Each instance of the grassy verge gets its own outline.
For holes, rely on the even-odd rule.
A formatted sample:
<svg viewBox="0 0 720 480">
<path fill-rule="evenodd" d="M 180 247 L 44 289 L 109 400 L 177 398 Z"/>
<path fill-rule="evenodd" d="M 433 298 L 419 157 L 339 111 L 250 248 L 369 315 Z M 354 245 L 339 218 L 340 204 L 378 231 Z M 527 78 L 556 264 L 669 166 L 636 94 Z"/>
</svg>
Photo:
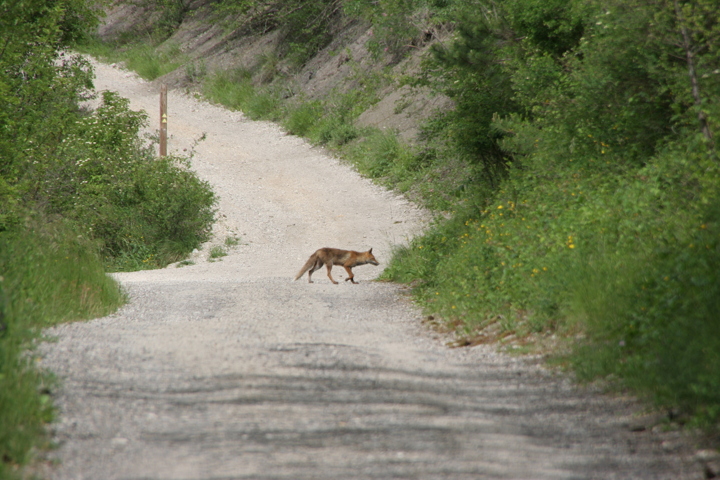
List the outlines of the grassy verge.
<svg viewBox="0 0 720 480">
<path fill-rule="evenodd" d="M 582 380 L 613 378 L 617 386 L 631 390 L 663 408 L 675 408 L 691 415 L 693 424 L 713 428 L 720 418 L 720 378 L 714 372 L 720 371 L 720 324 L 715 313 L 719 305 L 720 225 L 717 221 L 720 201 L 711 194 L 703 206 L 686 201 L 685 180 L 672 186 L 671 177 L 705 178 L 704 191 L 711 192 L 717 168 L 708 158 L 699 176 L 681 170 L 683 153 L 669 152 L 640 170 L 605 172 L 580 168 L 564 170 L 532 169 L 509 179 L 485 208 L 460 207 L 451 219 L 438 222 L 427 234 L 398 250 L 384 274 L 386 279 L 415 284 L 415 295 L 428 312 L 440 317 L 461 335 L 460 345 L 500 341 L 516 348 L 530 342 L 542 346 L 546 337 L 558 335 L 572 340 L 566 349 L 555 350 Z"/>
<path fill-rule="evenodd" d="M 23 467 L 36 460 L 39 453 L 51 445 L 45 425 L 53 419 L 55 412 L 52 400 L 54 381 L 50 375 L 37 369 L 33 349 L 43 329 L 63 321 L 92 318 L 111 313 L 126 300 L 118 284 L 104 273 L 104 268 L 94 244 L 79 237 L 79 232 L 66 222 L 31 219 L 20 230 L 0 232 L 0 354 L 0 478 L 11 480 L 25 478 L 21 473 Z"/>
<path fill-rule="evenodd" d="M 127 101 L 107 92 L 101 106 L 93 113 L 76 116 L 65 130 L 63 139 L 48 156 L 43 150 L 26 152 L 30 159 L 24 165 L 32 165 L 14 191 L 22 192 L 16 202 L 3 205 L 8 220 L 0 229 L 0 479 L 26 478 L 22 470 L 37 460 L 42 451 L 51 446 L 45 427 L 53 418 L 52 392 L 54 385 L 52 377 L 36 367 L 33 351 L 45 328 L 62 322 L 101 317 L 117 309 L 126 300 L 119 286 L 105 271 L 135 270 L 160 267 L 182 258 L 206 238 L 214 217 L 214 193 L 188 169 L 187 159 L 170 157 L 156 158 L 137 135 L 144 121 L 144 115 L 128 110 Z"/>
</svg>

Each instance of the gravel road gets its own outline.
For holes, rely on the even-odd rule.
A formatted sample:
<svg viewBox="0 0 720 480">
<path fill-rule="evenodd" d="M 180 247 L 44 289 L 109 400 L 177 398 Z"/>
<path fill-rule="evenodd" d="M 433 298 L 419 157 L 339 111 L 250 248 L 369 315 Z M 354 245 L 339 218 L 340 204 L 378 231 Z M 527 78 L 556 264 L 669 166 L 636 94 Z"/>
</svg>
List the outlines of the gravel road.
<svg viewBox="0 0 720 480">
<path fill-rule="evenodd" d="M 426 215 L 410 203 L 360 177 L 353 169 L 271 124 L 252 120 L 172 90 L 169 97 L 169 151 L 194 149 L 193 168 L 212 184 L 220 199 L 214 243 L 236 235 L 242 241 L 219 261 L 208 261 L 208 245 L 193 256 L 195 265 L 115 275 L 129 293 L 130 303 L 110 317 L 59 326 L 46 333 L 58 340 L 42 344 L 43 364 L 62 380 L 56 399 L 61 413 L 53 428 L 59 445 L 48 477 L 56 480 L 191 479 L 675 479 L 700 477 L 675 434 L 634 427 L 636 407 L 630 399 L 609 397 L 579 388 L 531 360 L 501 355 L 488 346 L 450 350 L 443 339 L 420 324 L 421 315 L 398 285 L 372 282 L 389 258 L 391 249 L 422 229 Z M 332 285 L 323 271 L 315 273 L 315 284 L 291 280 L 312 252 L 322 246 L 359 250 L 373 249 L 381 265 L 356 267 L 357 286 L 342 281 L 347 275 L 337 266 L 333 272 L 340 285 Z M 96 64 L 97 90 L 113 90 L 130 99 L 132 108 L 147 110 L 155 127 L 159 110 L 158 87 L 112 66 Z"/>
</svg>

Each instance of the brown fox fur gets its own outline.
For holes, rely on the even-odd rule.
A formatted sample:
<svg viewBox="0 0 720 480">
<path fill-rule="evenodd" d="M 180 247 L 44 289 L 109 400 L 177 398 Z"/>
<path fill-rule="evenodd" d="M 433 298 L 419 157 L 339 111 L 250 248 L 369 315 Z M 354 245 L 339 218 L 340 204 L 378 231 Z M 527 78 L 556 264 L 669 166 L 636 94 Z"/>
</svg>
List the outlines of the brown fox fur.
<svg viewBox="0 0 720 480">
<path fill-rule="evenodd" d="M 332 277 L 331 272 L 333 265 L 340 265 L 344 267 L 349 276 L 345 281 L 350 281 L 354 284 L 359 283 L 354 281 L 354 276 L 350 268 L 366 264 L 379 265 L 379 263 L 372 254 L 372 248 L 365 252 L 361 252 L 337 249 L 333 248 L 321 248 L 312 254 L 308 260 L 296 276 L 294 280 L 298 280 L 307 271 L 309 283 L 313 283 L 311 279 L 311 274 L 325 265 L 327 269 L 327 275 L 333 284 L 339 284 Z"/>
</svg>

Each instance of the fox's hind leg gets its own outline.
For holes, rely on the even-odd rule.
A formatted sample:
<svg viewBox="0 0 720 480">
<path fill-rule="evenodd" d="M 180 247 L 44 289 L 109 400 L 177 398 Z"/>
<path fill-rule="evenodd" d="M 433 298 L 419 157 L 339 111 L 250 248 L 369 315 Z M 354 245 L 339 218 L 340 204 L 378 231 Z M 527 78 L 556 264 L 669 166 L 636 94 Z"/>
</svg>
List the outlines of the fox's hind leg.
<svg viewBox="0 0 720 480">
<path fill-rule="evenodd" d="M 320 259 L 316 260 L 313 266 L 309 269 L 308 274 L 308 282 L 310 283 L 314 283 L 311 279 L 312 273 L 319 269 L 323 264 L 323 263 Z"/>
<path fill-rule="evenodd" d="M 333 284 L 339 284 L 333 278 L 331 274 L 331 271 L 333 266 L 332 262 L 326 264 L 327 272 L 327 274 L 329 278 Z"/>
</svg>

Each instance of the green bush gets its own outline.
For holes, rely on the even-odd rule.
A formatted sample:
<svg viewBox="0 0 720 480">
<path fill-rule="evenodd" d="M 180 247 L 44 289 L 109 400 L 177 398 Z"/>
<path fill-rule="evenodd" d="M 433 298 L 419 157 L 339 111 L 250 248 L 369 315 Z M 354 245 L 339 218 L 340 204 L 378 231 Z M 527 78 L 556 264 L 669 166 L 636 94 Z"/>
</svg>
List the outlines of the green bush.
<svg viewBox="0 0 720 480">
<path fill-rule="evenodd" d="M 680 152 L 671 150 L 643 169 L 640 182 L 628 186 L 628 191 L 640 192 L 633 199 L 633 204 L 642 206 L 624 225 L 602 239 L 614 248 L 588 240 L 587 255 L 577 266 L 577 274 L 572 282 L 574 298 L 570 313 L 588 331 L 588 340 L 581 345 L 572 360 L 577 372 L 585 379 L 612 374 L 623 383 L 663 406 L 680 408 L 695 415 L 696 421 L 711 424 L 720 420 L 720 381 L 715 373 L 720 366 L 718 352 L 720 328 L 716 314 L 720 297 L 718 267 L 720 261 L 719 192 L 716 185 L 718 167 L 712 159 L 686 151 Z M 692 192 L 706 198 L 702 204 L 688 201 Z M 693 187 L 670 181 L 674 177 L 696 182 Z M 687 163 L 694 157 L 698 167 L 696 171 Z"/>
<path fill-rule="evenodd" d="M 78 120 L 72 133 L 66 137 L 54 160 L 45 164 L 37 190 L 43 193 L 41 200 L 49 213 L 59 214 L 84 226 L 86 236 L 100 241 L 100 249 L 107 265 L 113 270 L 131 270 L 163 266 L 176 261 L 191 251 L 206 239 L 214 217 L 215 196 L 206 182 L 202 181 L 190 170 L 187 160 L 171 156 L 155 158 L 150 148 L 142 145 L 139 133 L 146 120 L 146 115 L 129 110 L 128 101 L 111 92 L 103 92 L 103 103 L 90 115 Z"/>
<path fill-rule="evenodd" d="M 381 178 L 391 185 L 396 184 L 413 172 L 409 164 L 414 158 L 410 149 L 401 143 L 395 131 L 382 131 L 378 129 L 367 129 L 364 136 L 346 150 L 346 155 L 356 166 L 360 172 L 372 178 Z"/>
<path fill-rule="evenodd" d="M 490 323 L 499 323 L 503 331 L 519 334 L 558 330 L 585 336 L 571 360 L 582 379 L 606 376 L 667 408 L 682 408 L 701 422 L 717 424 L 720 408 L 718 367 L 717 276 L 717 200 L 719 193 L 717 156 L 711 133 L 716 130 L 720 101 L 716 72 L 720 61 L 709 42 L 716 38 L 718 21 L 707 2 L 693 2 L 676 11 L 672 5 L 582 1 L 567 3 L 520 0 L 494 6 L 497 16 L 459 28 L 457 37 L 439 52 L 423 80 L 457 101 L 455 111 L 432 120 L 425 131 L 441 154 L 479 152 L 481 175 L 474 176 L 476 185 L 457 198 L 451 219 L 439 222 L 430 232 L 397 253 L 386 273 L 389 278 L 414 283 L 419 300 L 471 338 Z M 671 59 L 686 58 L 687 47 L 698 53 L 693 88 L 687 64 Z M 501 160 L 501 175 L 487 165 L 493 158 Z M 694 35 L 683 48 L 681 30 Z M 498 98 L 484 101 L 497 90 L 500 85 Z M 500 157 L 483 157 L 500 151 Z M 503 96 L 513 103 L 498 102 Z"/>
<path fill-rule="evenodd" d="M 175 70 L 185 62 L 186 58 L 181 53 L 177 45 L 171 45 L 162 50 L 160 50 L 150 45 L 138 44 L 127 50 L 123 55 L 126 59 L 125 64 L 128 68 L 136 72 L 143 78 L 147 80 L 153 80 Z"/>
</svg>

